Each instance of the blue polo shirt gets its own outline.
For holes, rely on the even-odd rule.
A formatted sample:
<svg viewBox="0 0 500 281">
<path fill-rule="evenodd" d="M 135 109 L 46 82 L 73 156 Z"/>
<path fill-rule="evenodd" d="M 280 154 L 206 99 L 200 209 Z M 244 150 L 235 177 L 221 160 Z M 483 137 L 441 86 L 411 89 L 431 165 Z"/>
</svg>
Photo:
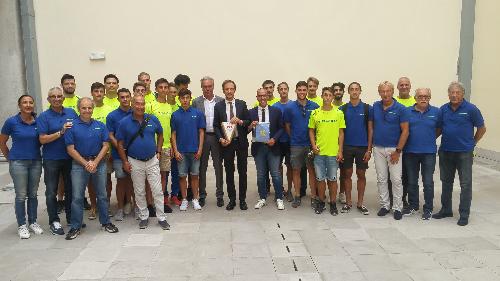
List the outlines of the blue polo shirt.
<svg viewBox="0 0 500 281">
<path fill-rule="evenodd" d="M 153 157 L 156 153 L 156 134 L 162 134 L 163 130 L 159 121 L 156 116 L 149 114 L 144 114 L 144 122 L 149 115 L 149 120 L 143 131 L 143 134 L 136 137 L 132 144 L 128 148 L 127 155 L 139 159 L 148 159 Z M 137 120 L 133 118 L 133 114 L 129 114 L 121 120 L 115 134 L 116 139 L 120 141 L 124 141 L 124 147 L 126 148 L 131 139 L 140 129 L 141 125 Z"/>
<path fill-rule="evenodd" d="M 176 140 L 177 150 L 181 153 L 194 153 L 198 151 L 199 141 L 199 129 L 201 128 L 206 129 L 206 122 L 204 114 L 195 108 L 191 107 L 185 110 L 181 107 L 172 114 L 171 121 L 171 128 L 172 132 L 176 132 Z"/>
<path fill-rule="evenodd" d="M 436 129 L 441 127 L 440 123 L 441 113 L 440 109 L 433 106 L 429 106 L 426 111 L 422 113 L 416 110 L 414 105 L 408 108 L 409 112 L 409 136 L 404 148 L 404 152 L 413 153 L 437 153 L 436 136 Z"/>
<path fill-rule="evenodd" d="M 78 116 L 74 110 L 70 108 L 64 108 L 61 113 L 56 112 L 50 108 L 40 114 L 37 120 L 38 131 L 40 135 L 46 134 L 49 135 L 61 130 L 64 123 L 68 122 L 72 122 L 78 118 Z M 60 137 L 54 141 L 49 143 L 44 144 L 42 148 L 42 153 L 43 159 L 50 160 L 58 160 L 71 159 L 67 152 L 64 137 Z"/>
<path fill-rule="evenodd" d="M 271 106 L 279 108 L 281 111 L 283 117 L 285 109 L 289 105 L 294 102 L 291 100 L 290 99 L 287 103 L 283 104 L 280 102 L 278 101 Z M 284 132 L 280 137 L 278 140 L 280 142 L 289 142 L 290 140 L 288 133 L 287 134 L 285 130 Z"/>
<path fill-rule="evenodd" d="M 484 120 L 480 111 L 476 106 L 465 100 L 464 99 L 455 112 L 449 103 L 446 104 L 441 107 L 442 119 L 441 121 L 442 125 L 442 136 L 440 150 L 450 152 L 468 152 L 473 151 L 475 146 L 474 135 L 474 127 L 479 128 L 484 127 Z"/>
<path fill-rule="evenodd" d="M 297 101 L 295 101 L 286 106 L 283 119 L 285 123 L 290 123 L 291 134 L 290 137 L 290 146 L 310 146 L 310 142 L 308 130 L 308 124 L 311 113 L 313 110 L 319 108 L 319 105 L 314 102 L 307 100 L 305 106 L 303 106 Z"/>
<path fill-rule="evenodd" d="M 39 138 L 36 119 L 32 124 L 28 124 L 23 121 L 20 114 L 20 113 L 7 119 L 4 124 L 1 130 L 1 134 L 10 136 L 12 139 L 12 146 L 9 152 L 8 160 L 36 160 L 41 159 Z"/>
<path fill-rule="evenodd" d="M 113 133 L 114 134 L 115 134 L 117 129 L 118 129 L 119 122 L 126 116 L 131 114 L 133 110 L 129 109 L 130 110 L 126 111 L 123 110 L 119 107 L 108 114 L 106 118 L 106 126 L 108 131 Z M 112 148 L 112 152 L 111 150 L 112 158 L 115 159 L 120 159 L 119 155 L 115 147 L 113 145 Z"/>
<path fill-rule="evenodd" d="M 401 133 L 400 123 L 408 122 L 408 115 L 406 107 L 401 104 L 394 99 L 393 100 L 393 104 L 385 110 L 383 110 L 383 103 L 380 101 L 375 102 L 372 110 L 370 113 L 372 119 L 374 123 L 373 144 L 377 146 L 386 147 L 396 147 L 398 143 Z"/>
<path fill-rule="evenodd" d="M 344 145 L 355 146 L 368 147 L 368 140 L 367 125 L 365 121 L 367 119 L 371 122 L 372 118 L 369 113 L 372 110 L 372 106 L 368 105 L 368 115 L 370 116 L 365 116 L 365 103 L 361 102 L 356 106 L 354 106 L 349 102 L 341 107 L 345 107 L 345 115 L 344 115 L 346 126 L 344 130 Z"/>
<path fill-rule="evenodd" d="M 83 157 L 93 157 L 97 156 L 102 148 L 103 142 L 109 142 L 109 133 L 106 127 L 102 122 L 92 119 L 88 122 L 85 122 L 79 118 L 73 121 L 73 126 L 65 133 L 64 138 L 66 146 L 73 145 L 76 151 Z"/>
</svg>

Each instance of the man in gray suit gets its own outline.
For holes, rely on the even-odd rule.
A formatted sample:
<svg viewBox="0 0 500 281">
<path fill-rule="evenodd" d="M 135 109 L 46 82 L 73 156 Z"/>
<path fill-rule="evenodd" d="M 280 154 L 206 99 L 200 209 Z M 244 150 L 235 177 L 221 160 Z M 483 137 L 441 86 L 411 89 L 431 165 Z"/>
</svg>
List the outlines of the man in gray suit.
<svg viewBox="0 0 500 281">
<path fill-rule="evenodd" d="M 214 95 L 214 79 L 208 76 L 206 76 L 201 79 L 201 87 L 203 94 L 192 101 L 192 106 L 205 114 L 206 120 L 206 129 L 202 155 L 200 160 L 199 183 L 199 189 L 200 197 L 199 202 L 202 207 L 205 205 L 206 194 L 206 174 L 210 152 L 212 155 L 212 159 L 216 177 L 216 188 L 217 206 L 221 208 L 224 204 L 223 178 L 222 159 L 219 142 L 214 132 L 213 122 L 214 118 L 214 107 L 217 102 L 224 100 L 222 97 Z"/>
</svg>

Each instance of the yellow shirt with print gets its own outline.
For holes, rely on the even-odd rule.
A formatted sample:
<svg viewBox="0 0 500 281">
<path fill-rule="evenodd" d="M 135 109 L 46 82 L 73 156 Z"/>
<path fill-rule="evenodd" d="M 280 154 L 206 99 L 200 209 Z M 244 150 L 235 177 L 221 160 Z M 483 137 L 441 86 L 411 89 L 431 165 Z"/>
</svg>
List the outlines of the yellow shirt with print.
<svg viewBox="0 0 500 281">
<path fill-rule="evenodd" d="M 339 148 L 338 140 L 339 136 L 339 130 L 345 128 L 345 124 L 344 115 L 342 111 L 333 108 L 328 111 L 322 110 L 322 107 L 321 107 L 314 110 L 311 114 L 309 121 L 308 127 L 315 130 L 316 140 L 316 144 L 320 149 L 319 155 L 326 156 L 337 156 Z"/>
<path fill-rule="evenodd" d="M 114 110 L 114 109 L 109 106 L 105 104 L 104 104 L 100 107 L 94 107 L 92 115 L 92 118 L 105 124 L 106 124 L 106 118 L 108 114 Z"/>
<path fill-rule="evenodd" d="M 118 98 L 109 98 L 106 96 L 104 96 L 103 101 L 104 104 L 114 109 L 116 109 L 120 106 L 120 102 L 119 102 Z"/>
<path fill-rule="evenodd" d="M 307 97 L 307 99 L 314 102 L 320 106 L 320 107 L 323 106 L 323 99 L 321 98 L 322 97 L 317 95 L 315 98 L 311 98 Z"/>
<path fill-rule="evenodd" d="M 281 98 L 277 97 L 272 98 L 274 99 L 268 100 L 268 105 L 271 106 L 276 103 L 280 101 L 280 99 Z M 255 107 L 259 106 L 259 102 L 257 100 L 253 105 L 253 107 Z"/>
<path fill-rule="evenodd" d="M 163 136 L 164 140 L 162 148 L 170 148 L 171 146 L 170 138 L 171 136 L 171 128 L 170 123 L 172 112 L 173 114 L 172 108 L 173 108 L 170 104 L 166 103 L 154 102 L 156 103 L 152 103 L 153 107 L 152 108 L 152 114 L 158 118 L 163 129 Z"/>
<path fill-rule="evenodd" d="M 71 108 L 77 112 L 78 112 L 77 105 L 78 100 L 81 98 L 81 97 L 75 94 L 74 96 L 69 98 L 67 97 L 65 97 L 65 98 L 62 105 L 66 108 Z"/>
<path fill-rule="evenodd" d="M 396 98 L 397 101 L 406 107 L 408 107 L 413 106 L 416 102 L 415 98 L 412 96 L 408 97 L 410 98 L 404 99 L 397 97 Z"/>
</svg>

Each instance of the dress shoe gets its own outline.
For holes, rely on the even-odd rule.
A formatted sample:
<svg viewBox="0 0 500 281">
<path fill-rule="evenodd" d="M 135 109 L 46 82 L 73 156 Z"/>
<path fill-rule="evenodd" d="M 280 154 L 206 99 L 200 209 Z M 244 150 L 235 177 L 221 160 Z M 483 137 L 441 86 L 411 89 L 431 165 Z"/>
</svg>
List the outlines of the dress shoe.
<svg viewBox="0 0 500 281">
<path fill-rule="evenodd" d="M 224 199 L 222 198 L 217 198 L 217 207 L 222 207 L 224 204 Z"/>
<path fill-rule="evenodd" d="M 198 201 L 200 206 L 203 207 L 205 206 L 205 198 L 199 198 L 199 200 Z"/>
<path fill-rule="evenodd" d="M 432 215 L 432 218 L 435 219 L 442 219 L 448 217 L 453 217 L 453 214 L 451 213 L 446 213 L 441 210 L 439 212 Z"/>
<path fill-rule="evenodd" d="M 462 226 L 466 226 L 468 223 L 468 218 L 462 217 L 460 217 L 457 223 L 457 225 Z"/>
<path fill-rule="evenodd" d="M 229 202 L 226 207 L 226 210 L 230 211 L 234 209 L 236 205 L 235 201 L 229 201 Z"/>
<path fill-rule="evenodd" d="M 241 210 L 247 210 L 248 208 L 247 203 L 244 201 L 240 201 L 240 204 L 239 205 Z"/>
</svg>

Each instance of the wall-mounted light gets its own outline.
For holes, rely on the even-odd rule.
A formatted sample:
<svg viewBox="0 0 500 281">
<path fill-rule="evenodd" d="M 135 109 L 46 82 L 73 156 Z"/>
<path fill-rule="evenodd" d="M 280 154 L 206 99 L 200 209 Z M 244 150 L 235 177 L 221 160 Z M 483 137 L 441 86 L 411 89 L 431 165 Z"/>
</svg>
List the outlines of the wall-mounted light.
<svg viewBox="0 0 500 281">
<path fill-rule="evenodd" d="M 92 60 L 105 60 L 105 52 L 103 51 L 99 51 L 101 52 L 91 52 L 89 56 L 89 59 Z"/>
</svg>

